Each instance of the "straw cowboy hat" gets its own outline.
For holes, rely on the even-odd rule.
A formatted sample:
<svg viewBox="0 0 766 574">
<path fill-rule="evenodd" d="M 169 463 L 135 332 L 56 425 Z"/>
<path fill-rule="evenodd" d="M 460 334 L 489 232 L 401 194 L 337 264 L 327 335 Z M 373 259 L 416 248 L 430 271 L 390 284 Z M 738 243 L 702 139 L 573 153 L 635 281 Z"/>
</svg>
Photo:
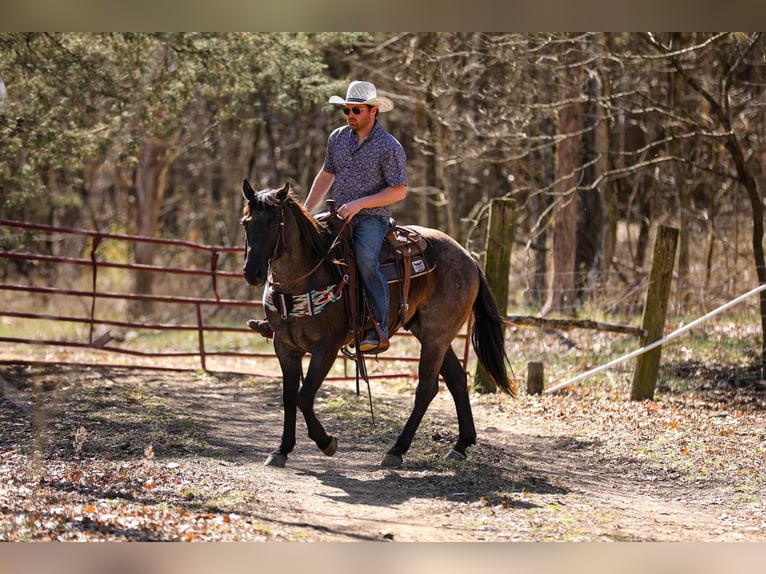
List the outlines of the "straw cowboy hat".
<svg viewBox="0 0 766 574">
<path fill-rule="evenodd" d="M 393 109 L 394 105 L 392 101 L 385 97 L 377 95 L 376 87 L 372 83 L 363 81 L 352 81 L 348 87 L 345 100 L 336 94 L 329 99 L 329 104 L 341 105 L 364 104 L 378 107 L 380 112 L 387 112 Z"/>
</svg>

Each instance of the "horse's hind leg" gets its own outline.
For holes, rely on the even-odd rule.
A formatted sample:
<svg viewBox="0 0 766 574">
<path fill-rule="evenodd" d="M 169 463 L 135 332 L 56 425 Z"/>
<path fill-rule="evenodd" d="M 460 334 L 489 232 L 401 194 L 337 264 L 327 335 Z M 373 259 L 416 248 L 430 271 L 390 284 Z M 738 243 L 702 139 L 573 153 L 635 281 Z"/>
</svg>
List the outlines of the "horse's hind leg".
<svg viewBox="0 0 766 574">
<path fill-rule="evenodd" d="M 454 351 L 451 346 L 447 352 L 440 371 L 453 398 L 456 407 L 459 429 L 459 435 L 458 440 L 452 449 L 447 454 L 448 458 L 463 460 L 466 458 L 466 448 L 476 443 L 476 434 L 467 385 L 467 375 Z"/>
<path fill-rule="evenodd" d="M 402 465 L 403 456 L 410 447 L 417 429 L 428 407 L 438 392 L 438 367 L 434 366 L 441 364 L 444 351 L 435 348 L 427 349 L 425 343 L 421 352 L 419 367 L 419 380 L 416 390 L 414 407 L 403 429 L 394 445 L 383 458 L 381 466 L 387 468 L 396 468 Z"/>
<path fill-rule="evenodd" d="M 438 391 L 438 378 L 432 377 L 429 383 L 424 383 L 422 378 L 416 389 L 415 404 L 413 410 L 397 440 L 393 447 L 388 451 L 381 462 L 381 466 L 387 468 L 396 468 L 402 465 L 403 455 L 409 450 L 416 431 L 428 407 Z"/>
<path fill-rule="evenodd" d="M 467 385 L 467 376 L 457 356 L 451 346 L 448 346 L 439 371 L 444 378 L 456 406 L 459 429 L 459 436 L 456 443 L 446 456 L 451 459 L 464 460 L 466 456 L 466 448 L 476 443 L 476 434 Z M 427 355 L 421 354 L 420 381 L 416 390 L 415 406 L 404 428 L 393 447 L 389 450 L 380 465 L 387 468 L 395 468 L 400 466 L 404 455 L 410 447 L 416 431 L 428 407 L 438 391 L 438 379 L 436 373 L 431 373 L 432 369 L 425 365 L 434 364 L 424 359 Z M 431 380 L 431 384 L 424 382 Z"/>
</svg>

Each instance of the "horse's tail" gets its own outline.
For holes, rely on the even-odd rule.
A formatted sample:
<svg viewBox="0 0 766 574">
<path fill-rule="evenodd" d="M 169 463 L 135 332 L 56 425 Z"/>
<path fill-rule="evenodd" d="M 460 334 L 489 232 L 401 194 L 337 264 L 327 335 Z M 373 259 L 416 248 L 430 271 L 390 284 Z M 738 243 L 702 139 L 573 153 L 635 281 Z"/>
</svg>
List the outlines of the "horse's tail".
<svg viewBox="0 0 766 574">
<path fill-rule="evenodd" d="M 473 305 L 474 315 L 474 322 L 471 336 L 471 340 L 479 361 L 482 365 L 493 382 L 505 392 L 513 396 L 515 394 L 507 373 L 506 366 L 509 362 L 505 349 L 503 327 L 507 322 L 500 314 L 493 294 L 490 289 L 484 274 L 478 266 L 480 282 L 480 288 Z"/>
</svg>

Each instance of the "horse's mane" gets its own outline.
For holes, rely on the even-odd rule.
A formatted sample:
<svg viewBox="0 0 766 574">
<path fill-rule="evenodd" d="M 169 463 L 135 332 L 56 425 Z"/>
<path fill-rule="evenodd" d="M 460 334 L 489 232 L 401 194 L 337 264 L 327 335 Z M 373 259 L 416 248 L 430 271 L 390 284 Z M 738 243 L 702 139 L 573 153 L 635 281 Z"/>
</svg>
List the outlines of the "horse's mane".
<svg viewBox="0 0 766 574">
<path fill-rule="evenodd" d="M 308 245 L 312 252 L 321 257 L 327 257 L 331 238 L 331 233 L 326 224 L 315 219 L 309 213 L 291 190 L 287 194 L 283 200 L 277 196 L 283 190 L 277 189 L 258 192 L 253 199 L 255 203 L 259 203 L 265 206 L 275 207 L 280 205 L 290 212 L 299 229 L 301 241 Z M 251 206 L 249 202 L 245 205 L 244 218 L 250 218 Z"/>
<path fill-rule="evenodd" d="M 305 208 L 291 190 L 284 202 L 285 207 L 292 212 L 295 221 L 299 228 L 301 237 L 309 246 L 313 252 L 319 256 L 324 257 L 328 255 L 327 251 L 329 246 L 330 234 L 327 225 L 316 220 Z"/>
</svg>

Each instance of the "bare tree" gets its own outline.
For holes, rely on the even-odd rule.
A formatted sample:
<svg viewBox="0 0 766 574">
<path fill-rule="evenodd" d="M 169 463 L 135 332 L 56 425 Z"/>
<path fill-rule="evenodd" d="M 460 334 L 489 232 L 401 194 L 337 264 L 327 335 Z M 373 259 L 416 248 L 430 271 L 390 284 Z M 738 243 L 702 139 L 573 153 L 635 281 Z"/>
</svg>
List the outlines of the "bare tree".
<svg viewBox="0 0 766 574">
<path fill-rule="evenodd" d="M 577 37 L 573 37 L 570 43 L 562 42 L 559 60 L 562 66 L 560 89 L 560 104 L 558 114 L 556 180 L 553 190 L 555 199 L 552 221 L 553 233 L 552 250 L 553 256 L 549 290 L 543 314 L 553 311 L 573 314 L 575 310 L 575 267 L 579 206 L 578 185 L 580 181 L 582 164 L 580 155 L 581 133 L 583 126 L 583 108 L 581 99 L 583 74 Z"/>
<path fill-rule="evenodd" d="M 750 93 L 741 84 L 739 74 L 750 65 L 749 60 L 759 48 L 763 59 L 763 49 L 762 32 L 747 35 L 731 34 L 718 34 L 691 45 L 675 48 L 672 36 L 665 39 L 649 32 L 645 36 L 647 42 L 672 65 L 684 82 L 708 104 L 711 115 L 704 118 L 695 118 L 694 130 L 720 142 L 727 151 L 733 172 L 730 176 L 744 189 L 751 207 L 753 223 L 752 244 L 754 263 L 759 284 L 766 284 L 766 263 L 763 246 L 764 232 L 764 214 L 763 201 L 752 166 L 752 151 L 743 147 L 743 137 L 747 137 L 748 114 L 761 112 L 751 108 L 744 108 L 741 93 Z M 715 67 L 717 75 L 702 74 L 696 70 L 695 64 L 701 51 L 713 50 L 719 65 Z M 761 360 L 761 376 L 766 379 L 766 291 L 760 294 L 761 325 L 762 331 Z M 762 83 L 755 89 L 762 92 L 765 87 Z"/>
</svg>

